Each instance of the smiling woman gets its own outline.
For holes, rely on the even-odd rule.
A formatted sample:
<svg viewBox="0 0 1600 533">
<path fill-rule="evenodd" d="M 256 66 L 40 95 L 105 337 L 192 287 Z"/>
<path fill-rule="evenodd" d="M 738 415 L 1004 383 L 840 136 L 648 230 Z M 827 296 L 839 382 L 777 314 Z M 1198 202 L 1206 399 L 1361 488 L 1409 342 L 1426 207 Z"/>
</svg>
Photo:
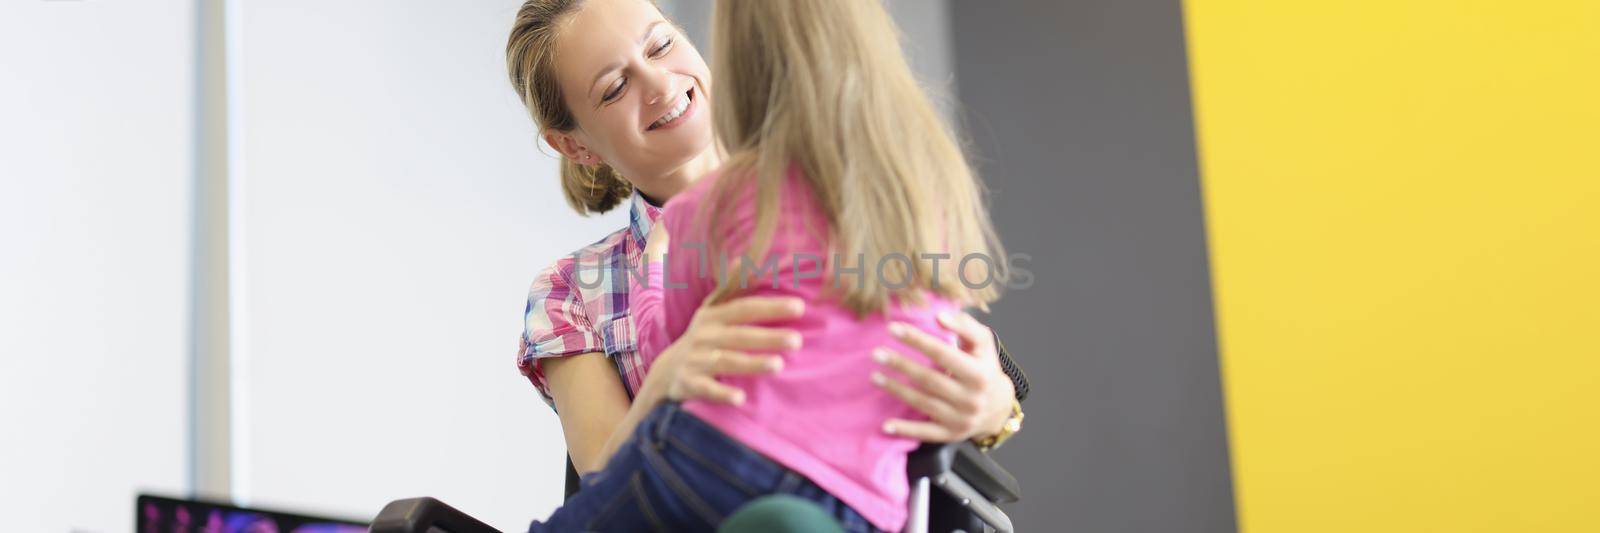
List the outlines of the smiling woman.
<svg viewBox="0 0 1600 533">
<path fill-rule="evenodd" d="M 543 139 L 563 155 L 563 181 L 570 200 L 580 213 L 603 212 L 620 203 L 634 187 L 659 204 L 716 165 L 708 119 L 697 112 L 699 96 L 708 92 L 709 68 L 679 28 L 666 19 L 652 5 L 641 1 L 613 2 L 541 1 L 526 3 L 519 18 L 525 31 L 514 33 L 508 51 L 512 81 L 543 131 Z"/>
</svg>

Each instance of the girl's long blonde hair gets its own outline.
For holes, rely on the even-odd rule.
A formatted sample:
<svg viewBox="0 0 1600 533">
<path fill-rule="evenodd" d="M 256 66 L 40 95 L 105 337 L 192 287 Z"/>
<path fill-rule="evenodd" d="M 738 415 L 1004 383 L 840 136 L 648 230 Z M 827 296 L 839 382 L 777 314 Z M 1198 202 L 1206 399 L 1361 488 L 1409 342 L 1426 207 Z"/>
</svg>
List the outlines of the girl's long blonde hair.
<svg viewBox="0 0 1600 533">
<path fill-rule="evenodd" d="M 915 79 L 901 51 L 897 30 L 878 0 L 718 0 L 713 17 L 713 76 L 718 88 L 712 99 L 715 133 L 730 155 L 700 214 L 713 229 L 742 184 L 755 179 L 756 227 L 746 256 L 763 259 L 775 233 L 779 188 L 791 164 L 799 167 L 829 219 L 831 258 L 865 269 L 866 280 L 836 277 L 839 264 L 827 265 L 838 284 L 840 303 L 859 314 L 881 311 L 893 296 L 917 302 L 923 289 L 966 305 L 984 306 L 998 297 L 997 286 L 1005 280 L 1004 255 L 983 202 L 981 187 L 953 135 Z M 745 279 L 742 273 L 722 279 L 711 301 L 733 297 Z M 967 273 L 956 272 L 963 257 L 982 253 L 988 261 L 966 261 Z M 918 254 L 949 254 L 941 265 Z M 882 259 L 902 253 L 914 261 Z"/>
</svg>

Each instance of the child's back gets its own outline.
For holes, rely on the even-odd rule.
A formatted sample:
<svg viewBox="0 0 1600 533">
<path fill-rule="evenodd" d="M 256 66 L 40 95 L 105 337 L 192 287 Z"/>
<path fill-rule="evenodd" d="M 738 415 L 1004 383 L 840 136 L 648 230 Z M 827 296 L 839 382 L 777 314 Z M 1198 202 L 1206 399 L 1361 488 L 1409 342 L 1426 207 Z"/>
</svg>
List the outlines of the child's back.
<svg viewBox="0 0 1600 533">
<path fill-rule="evenodd" d="M 801 331 L 804 347 L 782 355 L 785 368 L 776 374 L 723 380 L 745 391 L 746 402 L 738 407 L 691 401 L 685 409 L 750 447 L 800 473 L 885 530 L 901 528 L 906 510 L 905 456 L 919 443 L 883 432 L 883 423 L 891 418 L 926 419 L 924 415 L 872 383 L 872 350 L 883 346 L 903 354 L 918 353 L 891 338 L 888 324 L 900 321 L 954 342 L 934 320 L 938 313 L 995 300 L 998 272 L 956 272 L 974 253 L 988 259 L 968 265 L 995 267 L 1001 254 L 981 198 L 979 186 L 951 134 L 906 65 L 893 24 L 878 2 L 855 0 L 718 2 L 714 17 L 713 118 L 718 139 L 731 155 L 720 175 L 707 177 L 673 198 L 664 216 L 671 243 L 667 270 L 685 287 L 665 290 L 663 330 L 641 333 L 641 354 L 657 353 L 644 345 L 651 336 L 663 342 L 681 335 L 701 303 L 744 294 L 793 295 L 807 301 L 805 316 L 783 326 Z M 757 274 L 722 280 L 715 273 L 728 264 L 749 266 Z"/>
<path fill-rule="evenodd" d="M 905 521 L 907 487 L 905 456 L 920 443 L 884 433 L 881 426 L 889 418 L 916 419 L 925 417 L 872 383 L 872 349 L 885 346 L 906 355 L 917 352 L 894 341 L 887 330 L 889 322 L 901 322 L 953 340 L 934 322 L 937 312 L 957 310 L 955 304 L 934 296 L 914 305 L 889 304 L 883 311 L 859 318 L 836 299 L 837 287 L 853 281 L 833 275 L 841 268 L 861 268 L 865 283 L 881 283 L 876 274 L 877 258 L 831 258 L 828 219 L 799 170 L 792 169 L 779 188 L 776 227 L 766 254 L 759 258 L 746 253 L 755 225 L 754 187 L 734 191 L 733 210 L 719 218 L 719 231 L 709 231 L 704 219 L 695 217 L 718 176 L 708 176 L 673 199 L 661 219 L 672 239 L 665 270 L 654 269 L 653 288 L 634 287 L 635 306 L 639 328 L 660 324 L 663 331 L 640 331 L 641 353 L 650 358 L 683 333 L 700 302 L 715 289 L 719 278 L 704 266 L 706 243 L 716 240 L 729 258 L 740 258 L 759 274 L 748 279 L 746 294 L 802 297 L 807 303 L 804 317 L 777 325 L 799 331 L 803 340 L 802 348 L 781 354 L 785 367 L 776 374 L 722 380 L 745 391 L 745 401 L 739 406 L 697 401 L 686 402 L 685 409 L 741 442 L 801 474 L 852 507 L 881 529 L 896 530 Z M 665 286 L 660 320 L 637 316 L 656 305 L 646 301 Z M 840 261 L 826 272 L 823 261 Z"/>
</svg>

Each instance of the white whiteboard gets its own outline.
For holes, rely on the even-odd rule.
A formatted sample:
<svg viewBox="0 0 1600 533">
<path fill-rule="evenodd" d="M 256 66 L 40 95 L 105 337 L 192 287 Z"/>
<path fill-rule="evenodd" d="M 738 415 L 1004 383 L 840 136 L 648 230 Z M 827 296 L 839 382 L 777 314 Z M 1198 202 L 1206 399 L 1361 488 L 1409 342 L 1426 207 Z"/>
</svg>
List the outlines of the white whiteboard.
<svg viewBox="0 0 1600 533">
<path fill-rule="evenodd" d="M 194 14 L 192 0 L 127 0 L 112 2 L 58 2 L 18 1 L 0 3 L 0 160 L 0 513 L 7 531 L 132 531 L 136 491 L 181 494 L 187 490 L 191 191 L 193 178 Z"/>
<path fill-rule="evenodd" d="M 566 207 L 557 187 L 554 159 L 537 151 L 534 128 L 507 83 L 502 50 L 518 1 L 240 0 L 237 21 L 235 155 L 236 232 L 234 364 L 243 380 L 236 382 L 235 489 L 247 502 L 366 519 L 390 499 L 432 494 L 505 530 L 517 530 L 554 509 L 562 499 L 565 449 L 557 419 L 515 367 L 514 356 L 527 289 L 537 271 L 555 259 L 627 224 L 624 212 L 585 220 Z"/>
</svg>

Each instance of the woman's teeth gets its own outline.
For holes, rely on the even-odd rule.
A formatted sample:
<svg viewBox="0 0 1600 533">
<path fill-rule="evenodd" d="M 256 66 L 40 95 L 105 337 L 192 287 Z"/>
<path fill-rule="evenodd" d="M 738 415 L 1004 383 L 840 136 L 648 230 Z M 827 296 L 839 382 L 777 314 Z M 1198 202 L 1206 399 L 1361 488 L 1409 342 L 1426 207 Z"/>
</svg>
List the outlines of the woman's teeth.
<svg viewBox="0 0 1600 533">
<path fill-rule="evenodd" d="M 654 129 L 662 126 L 680 117 L 688 108 L 690 101 L 686 94 L 679 97 L 678 103 L 665 115 L 650 125 L 650 129 Z"/>
</svg>

